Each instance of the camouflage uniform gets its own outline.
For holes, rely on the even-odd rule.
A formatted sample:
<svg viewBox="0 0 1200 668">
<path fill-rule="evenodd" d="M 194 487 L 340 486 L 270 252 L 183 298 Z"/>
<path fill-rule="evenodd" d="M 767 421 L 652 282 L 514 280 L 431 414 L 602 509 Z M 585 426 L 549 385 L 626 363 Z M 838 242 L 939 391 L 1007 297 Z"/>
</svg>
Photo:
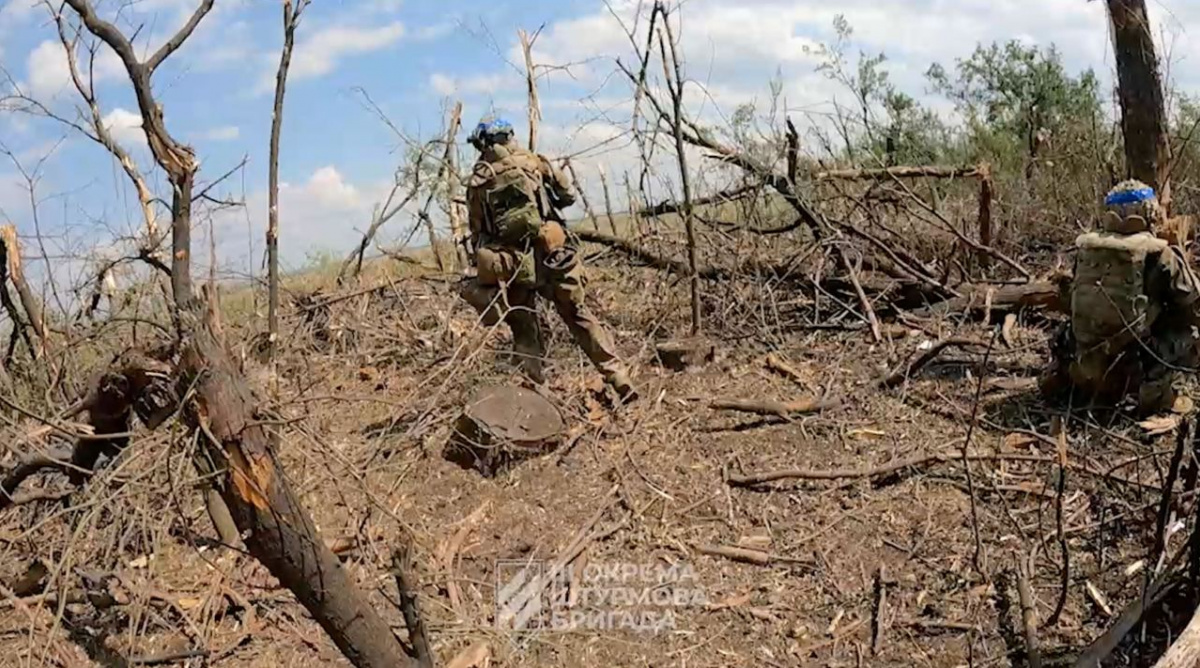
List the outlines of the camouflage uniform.
<svg viewBox="0 0 1200 668">
<path fill-rule="evenodd" d="M 1190 268 L 1177 249 L 1150 231 L 1163 217 L 1151 190 L 1137 181 L 1120 183 L 1108 197 L 1109 206 L 1102 231 L 1085 233 L 1076 239 L 1077 252 L 1069 299 L 1071 320 L 1059 332 L 1052 346 L 1053 361 L 1041 385 L 1046 394 L 1056 394 L 1071 387 L 1103 401 L 1116 402 L 1136 389 L 1140 413 L 1149 414 L 1171 408 L 1184 375 L 1195 366 L 1194 308 L 1198 297 Z"/>
<path fill-rule="evenodd" d="M 475 243 L 476 278 L 465 283 L 461 295 L 481 313 L 486 324 L 507 321 L 513 333 L 514 348 L 524 371 L 537 382 L 542 382 L 545 350 L 535 299 L 539 295 L 551 301 L 581 348 L 622 398 L 633 399 L 635 392 L 617 354 L 610 335 L 585 304 L 583 268 L 576 249 L 567 245 L 565 233 L 557 218 L 557 209 L 574 204 L 574 193 L 562 172 L 545 158 L 510 142 L 483 146 L 467 188 L 469 222 Z"/>
</svg>

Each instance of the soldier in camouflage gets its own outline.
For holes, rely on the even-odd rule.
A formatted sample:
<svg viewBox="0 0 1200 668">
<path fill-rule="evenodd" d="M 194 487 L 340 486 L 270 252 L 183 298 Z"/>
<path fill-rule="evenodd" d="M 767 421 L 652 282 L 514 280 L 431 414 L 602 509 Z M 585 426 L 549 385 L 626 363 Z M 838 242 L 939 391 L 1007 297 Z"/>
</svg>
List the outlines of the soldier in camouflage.
<svg viewBox="0 0 1200 668">
<path fill-rule="evenodd" d="M 469 223 L 474 243 L 477 277 L 464 283 L 461 296 L 480 312 L 486 325 L 506 321 L 513 332 L 514 350 L 525 373 L 536 382 L 543 382 L 544 344 L 535 301 L 538 294 L 551 301 L 581 348 L 623 401 L 632 401 L 637 395 L 608 332 L 584 304 L 583 269 L 577 249 L 568 244 L 559 210 L 572 205 L 576 196 L 561 170 L 544 157 L 517 145 L 511 124 L 501 119 L 485 119 L 474 130 L 468 140 L 480 153 L 467 186 Z"/>
<path fill-rule="evenodd" d="M 1154 190 L 1139 181 L 1126 181 L 1116 186 L 1106 197 L 1102 230 L 1083 234 L 1076 239 L 1077 252 L 1069 299 L 1070 319 L 1053 342 L 1051 367 L 1042 380 L 1042 391 L 1049 396 L 1061 395 L 1072 388 L 1086 398 L 1115 403 L 1136 390 L 1139 413 L 1147 415 L 1172 409 L 1185 376 L 1194 369 L 1196 336 L 1194 328 L 1197 291 L 1193 274 L 1179 251 L 1153 233 L 1165 221 Z"/>
</svg>

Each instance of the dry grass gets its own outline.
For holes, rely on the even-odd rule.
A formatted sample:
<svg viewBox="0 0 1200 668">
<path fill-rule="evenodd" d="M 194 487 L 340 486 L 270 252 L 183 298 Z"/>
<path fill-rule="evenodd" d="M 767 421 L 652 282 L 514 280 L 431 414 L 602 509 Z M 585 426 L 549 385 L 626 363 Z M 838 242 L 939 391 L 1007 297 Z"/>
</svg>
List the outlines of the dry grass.
<svg viewBox="0 0 1200 668">
<path fill-rule="evenodd" d="M 1008 613 L 1003 573 L 1037 545 L 1034 588 L 1041 619 L 1049 617 L 1059 595 L 1061 558 L 1056 537 L 1056 466 L 1038 461 L 973 462 L 982 557 L 976 573 L 970 497 L 962 464 L 945 464 L 879 478 L 773 484 L 749 489 L 726 486 L 726 474 L 783 468 L 854 469 L 922 453 L 957 452 L 963 441 L 977 381 L 1036 374 L 1045 360 L 1045 333 L 1034 320 L 1019 329 L 1016 349 L 998 348 L 984 367 L 978 355 L 933 364 L 899 390 L 880 393 L 874 381 L 930 335 L 919 331 L 873 346 L 861 332 L 810 332 L 799 326 L 801 309 L 780 308 L 801 296 L 735 282 L 711 286 L 705 308 L 722 356 L 706 369 L 674 375 L 652 364 L 652 342 L 686 331 L 684 287 L 670 277 L 612 262 L 603 254 L 594 258 L 589 297 L 614 327 L 620 349 L 635 361 L 644 400 L 613 413 L 600 398 L 596 375 L 556 323 L 550 385 L 572 428 L 571 450 L 529 461 L 493 480 L 443 459 L 454 416 L 470 392 L 481 384 L 512 382 L 512 370 L 496 356 L 508 335 L 480 327 L 445 278 L 377 262 L 366 282 L 381 289 L 337 302 L 311 323 L 296 309 L 286 321 L 280 398 L 284 466 L 328 541 L 350 546 L 344 562 L 403 636 L 388 568 L 390 547 L 411 531 L 421 602 L 438 656 L 444 660 L 476 641 L 488 641 L 503 666 L 762 665 L 1007 665 L 1022 652 Z M 143 436 L 68 501 L 26 503 L 0 515 L 0 582 L 11 588 L 35 561 L 48 566 L 44 590 L 62 602 L 0 596 L 3 665 L 108 665 L 181 649 L 205 649 L 211 666 L 278 666 L 344 661 L 299 605 L 252 559 L 213 545 L 184 434 L 176 428 Z M 1111 621 L 1085 593 L 1090 581 L 1116 610 L 1136 597 L 1142 576 L 1125 576 L 1122 569 L 1145 556 L 1154 531 L 1153 515 L 1171 440 L 1167 435 L 1147 446 L 1124 418 L 1097 426 L 1080 412 L 1068 422 L 1070 461 L 1101 471 L 1138 457 L 1117 473 L 1147 488 L 1069 469 L 1062 504 L 1071 560 L 1068 595 L 1057 624 L 1040 632 L 1045 656 L 1073 655 Z M 677 609 L 673 627 L 656 634 L 615 631 L 538 632 L 517 643 L 494 627 L 493 587 L 498 559 L 554 559 L 616 485 L 616 502 L 597 527 L 608 535 L 586 548 L 586 564 L 689 565 L 709 604 Z M 1024 432 L 1049 433 L 1052 411 L 1031 394 L 985 391 L 971 452 L 1055 456 L 1053 446 Z M 839 408 L 797 419 L 742 417 L 706 409 L 714 396 L 790 400 L 814 391 L 845 400 Z M 703 545 L 754 545 L 787 560 L 759 567 L 695 552 Z M 2 431 L 10 458 L 39 445 L 32 420 L 9 417 Z M 261 323 L 230 299 L 225 314 L 239 341 L 250 341 Z M 882 565 L 888 577 L 879 643 L 873 643 L 874 575 Z M 799 383 L 770 372 L 762 361 L 768 351 L 785 356 L 802 374 Z M 89 579 L 103 582 L 117 603 L 70 599 Z M 933 323 L 942 333 L 989 337 L 976 326 Z M 65 481 L 53 477 L 27 482 L 24 491 L 64 489 Z M 59 406 L 28 392 L 21 401 L 43 415 Z M 251 378 L 264 377 L 244 342 Z"/>
</svg>

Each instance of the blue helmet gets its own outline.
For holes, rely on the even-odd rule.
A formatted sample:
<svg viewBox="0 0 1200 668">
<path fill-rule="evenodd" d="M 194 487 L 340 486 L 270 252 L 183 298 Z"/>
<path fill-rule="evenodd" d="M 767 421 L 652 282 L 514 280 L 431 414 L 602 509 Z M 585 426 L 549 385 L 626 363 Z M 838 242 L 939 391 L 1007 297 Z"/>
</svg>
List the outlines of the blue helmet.
<svg viewBox="0 0 1200 668">
<path fill-rule="evenodd" d="M 495 117 L 484 117 L 477 125 L 468 138 L 469 143 L 479 149 L 489 145 L 504 144 L 510 140 L 514 133 L 513 127 L 506 119 Z"/>
</svg>

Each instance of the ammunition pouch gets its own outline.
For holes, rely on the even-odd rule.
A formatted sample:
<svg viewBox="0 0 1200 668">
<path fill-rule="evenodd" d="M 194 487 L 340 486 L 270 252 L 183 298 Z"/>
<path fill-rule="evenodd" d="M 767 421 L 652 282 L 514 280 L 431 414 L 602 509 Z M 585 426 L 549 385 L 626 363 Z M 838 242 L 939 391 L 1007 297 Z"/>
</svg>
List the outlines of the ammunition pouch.
<svg viewBox="0 0 1200 668">
<path fill-rule="evenodd" d="M 549 221 L 540 226 L 538 233 L 537 249 L 541 252 L 548 255 L 565 246 L 567 241 L 566 233 L 563 227 L 558 222 Z"/>
</svg>

